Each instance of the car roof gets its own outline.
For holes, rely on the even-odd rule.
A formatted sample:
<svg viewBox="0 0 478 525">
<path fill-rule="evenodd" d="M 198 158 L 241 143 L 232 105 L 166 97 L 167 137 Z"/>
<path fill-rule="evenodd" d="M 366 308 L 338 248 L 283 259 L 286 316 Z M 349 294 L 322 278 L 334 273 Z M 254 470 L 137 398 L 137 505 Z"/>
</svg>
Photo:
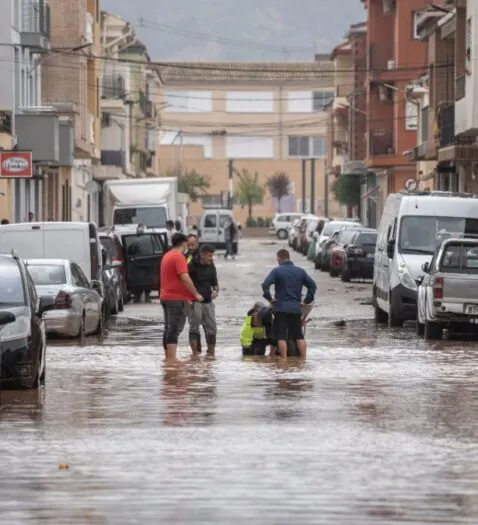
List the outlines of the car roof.
<svg viewBox="0 0 478 525">
<path fill-rule="evenodd" d="M 29 265 L 58 265 L 56 266 L 66 265 L 70 263 L 71 262 L 67 259 L 57 259 L 51 258 L 53 259 L 26 259 L 25 262 Z"/>
<path fill-rule="evenodd" d="M 378 235 L 378 230 L 373 228 L 358 228 L 358 230 L 362 233 L 377 233 Z"/>
<path fill-rule="evenodd" d="M 0 261 L 1 263 L 5 263 L 16 264 L 16 258 L 11 254 L 0 254 Z"/>
</svg>

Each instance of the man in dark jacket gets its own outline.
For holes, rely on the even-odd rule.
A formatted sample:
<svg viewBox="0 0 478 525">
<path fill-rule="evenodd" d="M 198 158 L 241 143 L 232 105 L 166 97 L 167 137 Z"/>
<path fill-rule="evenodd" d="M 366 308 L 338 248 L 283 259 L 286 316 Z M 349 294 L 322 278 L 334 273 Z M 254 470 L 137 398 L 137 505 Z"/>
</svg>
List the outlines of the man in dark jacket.
<svg viewBox="0 0 478 525">
<path fill-rule="evenodd" d="M 291 340 L 296 342 L 301 358 L 306 359 L 307 349 L 304 337 L 302 319 L 302 304 L 311 304 L 314 300 L 316 289 L 316 284 L 303 269 L 292 263 L 288 250 L 282 249 L 277 252 L 278 267 L 273 269 L 262 284 L 264 298 L 273 305 L 274 317 L 272 331 L 272 338 L 277 341 L 280 355 L 283 359 L 287 359 L 287 341 Z M 302 302 L 302 290 L 304 286 L 307 290 L 307 295 Z M 273 298 L 269 290 L 273 284 L 275 289 L 275 297 Z"/>
<path fill-rule="evenodd" d="M 214 249 L 211 245 L 204 245 L 200 248 L 198 256 L 197 254 L 188 265 L 189 273 L 192 281 L 203 298 L 202 302 L 193 302 L 190 309 L 189 320 L 189 335 L 190 345 L 194 355 L 201 352 L 200 339 L 200 328 L 203 327 L 205 333 L 207 346 L 207 354 L 214 355 L 215 351 L 217 330 L 214 301 L 219 294 L 219 288 L 216 268 L 213 261 Z"/>
</svg>

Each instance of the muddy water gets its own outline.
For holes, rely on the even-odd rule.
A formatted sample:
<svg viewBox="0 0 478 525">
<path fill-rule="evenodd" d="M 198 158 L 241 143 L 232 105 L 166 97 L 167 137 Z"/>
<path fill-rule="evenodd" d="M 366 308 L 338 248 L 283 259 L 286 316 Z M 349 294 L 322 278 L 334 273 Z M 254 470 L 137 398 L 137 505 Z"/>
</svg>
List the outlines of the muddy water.
<svg viewBox="0 0 478 525">
<path fill-rule="evenodd" d="M 371 321 L 355 319 L 364 312 L 359 296 L 367 296 L 368 290 L 349 288 L 315 273 L 325 301 L 334 305 L 328 317 L 347 317 L 346 327 L 334 328 L 328 320 L 314 319 L 307 330 L 311 348 L 306 365 L 291 362 L 283 367 L 261 360 L 241 359 L 237 338 L 243 309 L 254 294 L 249 288 L 263 277 L 264 268 L 252 269 L 246 280 L 245 300 L 238 296 L 237 262 L 219 268 L 224 289 L 218 308 L 220 329 L 217 359 L 192 361 L 184 350 L 181 364 L 165 367 L 159 348 L 161 330 L 155 305 L 130 309 L 112 328 L 102 345 L 92 338 L 84 347 L 59 343 L 49 347 L 46 387 L 38 392 L 1 393 L 0 418 L 0 523 L 105 524 L 313 524 L 453 524 L 478 522 L 478 418 L 478 381 L 476 377 L 476 343 L 450 341 L 431 344 L 417 342 L 411 330 L 377 330 Z M 263 257 L 272 261 L 273 248 L 263 248 Z"/>
</svg>

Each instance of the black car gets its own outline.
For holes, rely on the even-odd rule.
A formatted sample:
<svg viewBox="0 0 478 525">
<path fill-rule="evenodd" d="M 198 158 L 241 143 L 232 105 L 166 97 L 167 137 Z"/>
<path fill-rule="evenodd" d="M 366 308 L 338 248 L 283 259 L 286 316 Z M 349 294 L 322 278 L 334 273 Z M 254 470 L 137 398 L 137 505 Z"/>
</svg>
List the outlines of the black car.
<svg viewBox="0 0 478 525">
<path fill-rule="evenodd" d="M 21 259 L 15 255 L 0 255 L 0 273 L 2 277 L 0 281 L 0 388 L 5 389 L 28 388 L 36 388 L 44 381 L 46 366 L 46 337 L 43 313 L 55 307 L 55 298 L 50 296 L 38 297 L 33 281 L 27 269 Z"/>
<path fill-rule="evenodd" d="M 354 278 L 373 279 L 376 242 L 377 242 L 378 231 L 374 229 L 363 229 L 356 232 L 350 242 L 345 248 L 342 266 L 339 271 L 341 275 L 342 281 L 347 282 Z"/>
</svg>

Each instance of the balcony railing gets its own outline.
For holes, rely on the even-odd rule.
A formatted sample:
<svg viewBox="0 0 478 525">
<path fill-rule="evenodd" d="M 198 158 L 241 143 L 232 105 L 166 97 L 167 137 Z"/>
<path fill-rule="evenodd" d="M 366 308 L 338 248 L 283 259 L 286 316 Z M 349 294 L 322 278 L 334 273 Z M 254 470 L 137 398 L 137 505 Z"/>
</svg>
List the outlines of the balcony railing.
<svg viewBox="0 0 478 525">
<path fill-rule="evenodd" d="M 451 104 L 441 108 L 439 116 L 439 147 L 445 147 L 455 143 L 455 104 Z"/>
<path fill-rule="evenodd" d="M 22 45 L 26 47 L 38 49 L 45 49 L 49 48 L 51 35 L 51 31 L 50 8 L 45 0 L 37 0 L 34 2 L 31 1 L 23 2 L 22 13 L 22 26 L 21 37 Z"/>
<path fill-rule="evenodd" d="M 127 93 L 126 92 L 126 86 L 124 78 L 120 75 L 107 75 L 103 77 L 103 86 L 102 99 L 110 99 L 125 98 Z"/>
<path fill-rule="evenodd" d="M 387 130 L 379 129 L 371 129 L 369 136 L 369 155 L 373 156 L 394 155 L 395 153 L 393 145 L 393 136 L 391 132 Z"/>
<path fill-rule="evenodd" d="M 462 75 L 458 77 L 457 77 L 455 81 L 455 98 L 457 101 L 462 99 L 465 97 L 466 91 L 465 93 L 466 83 L 466 75 Z"/>
<path fill-rule="evenodd" d="M 115 166 L 125 168 L 126 162 L 126 156 L 124 151 L 102 150 L 101 153 L 101 164 L 109 166 Z"/>
</svg>

